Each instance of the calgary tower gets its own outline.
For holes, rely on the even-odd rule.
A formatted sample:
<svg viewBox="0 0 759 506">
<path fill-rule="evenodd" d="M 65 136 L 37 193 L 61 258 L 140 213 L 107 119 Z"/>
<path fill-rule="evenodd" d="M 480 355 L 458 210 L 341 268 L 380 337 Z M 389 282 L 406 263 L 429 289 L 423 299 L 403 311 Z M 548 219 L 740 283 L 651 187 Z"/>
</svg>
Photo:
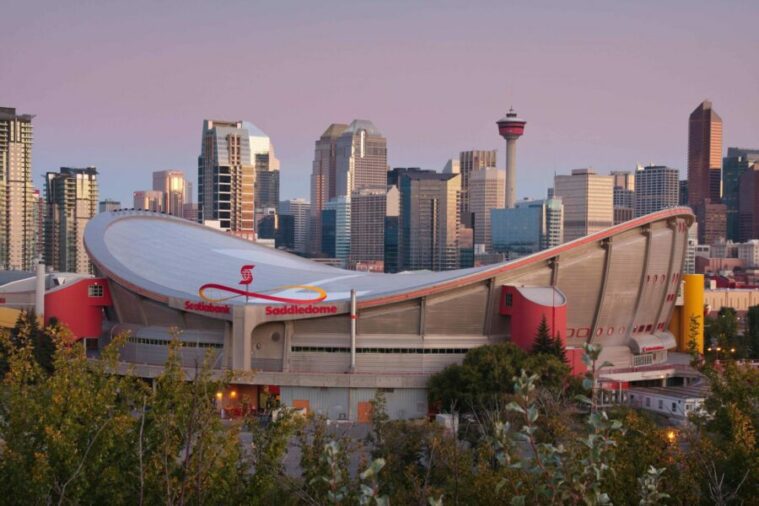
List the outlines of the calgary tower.
<svg viewBox="0 0 759 506">
<path fill-rule="evenodd" d="M 502 137 L 506 139 L 506 184 L 505 207 L 510 208 L 515 207 L 516 201 L 515 189 L 516 183 L 516 140 L 523 135 L 526 121 L 517 117 L 516 113 L 511 107 L 509 111 L 502 119 L 497 121 L 499 133 Z"/>
</svg>

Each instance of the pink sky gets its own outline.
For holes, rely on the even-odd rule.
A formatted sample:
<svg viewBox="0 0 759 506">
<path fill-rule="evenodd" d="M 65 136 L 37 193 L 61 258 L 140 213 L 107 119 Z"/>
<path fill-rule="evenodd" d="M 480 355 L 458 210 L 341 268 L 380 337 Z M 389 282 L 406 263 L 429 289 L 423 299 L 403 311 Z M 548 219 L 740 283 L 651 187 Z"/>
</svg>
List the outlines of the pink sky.
<svg viewBox="0 0 759 506">
<path fill-rule="evenodd" d="M 725 123 L 725 146 L 759 147 L 759 2 L 751 2 L 531 2 L 305 2 L 204 1 L 200 2 L 46 2 L 5 0 L 0 8 L 0 106 L 15 106 L 21 112 L 35 114 L 34 181 L 41 185 L 41 173 L 62 166 L 96 165 L 101 172 L 101 197 L 114 197 L 131 206 L 131 191 L 150 187 L 152 171 L 178 167 L 194 181 L 203 118 L 249 119 L 270 135 L 282 164 L 282 197 L 307 196 L 314 141 L 330 123 L 370 118 L 388 139 L 390 165 L 441 169 L 447 159 L 466 149 L 499 149 L 499 167 L 504 166 L 503 145 L 494 123 L 511 104 L 529 123 L 518 147 L 518 196 L 541 196 L 552 183 L 552 174 L 590 165 L 600 171 L 633 169 L 636 163 L 655 162 L 685 170 L 688 114 L 703 98 L 710 98 Z"/>
</svg>

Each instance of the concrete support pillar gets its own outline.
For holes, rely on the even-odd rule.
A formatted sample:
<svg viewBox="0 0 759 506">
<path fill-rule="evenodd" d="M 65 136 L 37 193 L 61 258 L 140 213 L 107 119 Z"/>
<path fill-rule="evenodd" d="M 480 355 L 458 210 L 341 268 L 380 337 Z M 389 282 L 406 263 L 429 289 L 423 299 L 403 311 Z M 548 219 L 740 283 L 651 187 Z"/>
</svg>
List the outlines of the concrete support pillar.
<svg viewBox="0 0 759 506">
<path fill-rule="evenodd" d="M 505 200 L 505 208 L 514 208 L 516 204 L 516 194 L 515 190 L 516 184 L 516 138 L 512 138 L 506 140 L 506 172 L 505 185 L 506 189 Z"/>
</svg>

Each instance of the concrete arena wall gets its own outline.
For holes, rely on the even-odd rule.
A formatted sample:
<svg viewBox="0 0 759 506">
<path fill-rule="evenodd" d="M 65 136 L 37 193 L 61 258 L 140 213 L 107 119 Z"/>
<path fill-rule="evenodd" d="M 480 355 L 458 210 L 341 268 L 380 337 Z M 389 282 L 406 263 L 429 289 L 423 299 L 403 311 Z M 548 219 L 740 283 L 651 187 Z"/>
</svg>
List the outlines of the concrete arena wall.
<svg viewBox="0 0 759 506">
<path fill-rule="evenodd" d="M 511 338 L 510 318 L 498 315 L 499 287 L 505 284 L 532 286 L 550 286 L 553 282 L 567 297 L 567 345 L 577 347 L 588 341 L 603 344 L 605 358 L 620 366 L 630 365 L 632 357 L 630 347 L 632 340 L 657 339 L 669 335 L 667 327 L 675 302 L 686 245 L 688 221 L 683 217 L 674 217 L 640 226 L 601 240 L 590 240 L 557 248 L 551 257 L 446 290 L 405 301 L 365 306 L 359 301 L 357 347 L 365 347 L 379 339 L 383 346 L 468 348 Z M 349 315 L 337 315 L 328 317 L 292 321 L 289 346 L 350 346 Z M 357 355 L 357 372 L 390 372 L 428 374 L 460 360 L 460 356 L 399 355 L 386 354 L 374 357 Z M 314 352 L 305 354 L 289 353 L 282 366 L 290 372 L 346 371 L 349 365 L 349 353 Z M 655 354 L 654 361 L 663 359 L 667 354 Z"/>
</svg>

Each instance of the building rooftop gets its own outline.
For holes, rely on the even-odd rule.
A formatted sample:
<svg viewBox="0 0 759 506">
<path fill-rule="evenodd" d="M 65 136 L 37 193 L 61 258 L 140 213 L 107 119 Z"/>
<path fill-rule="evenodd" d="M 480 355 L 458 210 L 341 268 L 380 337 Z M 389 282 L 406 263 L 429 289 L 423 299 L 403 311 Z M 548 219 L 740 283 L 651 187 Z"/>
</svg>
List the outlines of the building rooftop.
<svg viewBox="0 0 759 506">
<path fill-rule="evenodd" d="M 360 300 L 374 300 L 390 296 L 411 296 L 415 293 L 443 291 L 453 284 L 458 285 L 489 277 L 501 272 L 540 262 L 582 243 L 601 239 L 638 226 L 642 223 L 667 219 L 673 216 L 692 216 L 688 208 L 672 208 L 618 225 L 575 241 L 510 262 L 466 269 L 438 272 L 411 272 L 403 275 L 359 272 L 335 268 L 238 238 L 225 232 L 172 216 L 145 211 L 116 211 L 100 213 L 89 221 L 84 236 L 85 247 L 98 271 L 136 292 L 159 301 L 168 301 L 172 298 L 184 300 L 199 300 L 201 287 L 208 284 L 223 286 L 210 294 L 227 304 L 246 304 L 245 299 L 228 288 L 240 289 L 241 266 L 255 264 L 254 281 L 249 289 L 257 293 L 287 297 L 313 298 L 315 288 L 326 295 L 325 301 L 346 301 L 350 299 L 350 289 L 356 289 Z M 267 300 L 250 297 L 248 304 L 268 304 Z"/>
<path fill-rule="evenodd" d="M 361 130 L 365 130 L 369 135 L 376 136 L 383 136 L 380 130 L 369 120 L 358 119 L 354 119 L 348 127 L 343 133 L 346 134 L 353 134 Z"/>
</svg>

